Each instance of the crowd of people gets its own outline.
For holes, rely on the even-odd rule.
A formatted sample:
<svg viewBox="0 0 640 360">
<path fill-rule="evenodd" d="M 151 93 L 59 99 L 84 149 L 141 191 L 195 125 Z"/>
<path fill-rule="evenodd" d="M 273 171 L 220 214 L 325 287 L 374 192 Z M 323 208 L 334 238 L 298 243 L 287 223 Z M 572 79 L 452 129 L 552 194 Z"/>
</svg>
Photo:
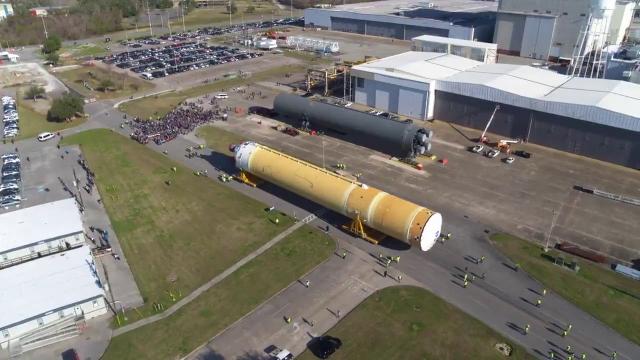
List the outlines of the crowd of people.
<svg viewBox="0 0 640 360">
<path fill-rule="evenodd" d="M 131 137 L 135 140 L 143 144 L 153 141 L 158 145 L 172 140 L 181 134 L 186 134 L 192 131 L 198 126 L 211 122 L 217 119 L 225 119 L 225 114 L 218 109 L 206 110 L 201 106 L 195 103 L 188 103 L 173 110 L 157 121 L 143 120 L 139 118 L 135 118 L 130 123 L 132 130 Z"/>
</svg>

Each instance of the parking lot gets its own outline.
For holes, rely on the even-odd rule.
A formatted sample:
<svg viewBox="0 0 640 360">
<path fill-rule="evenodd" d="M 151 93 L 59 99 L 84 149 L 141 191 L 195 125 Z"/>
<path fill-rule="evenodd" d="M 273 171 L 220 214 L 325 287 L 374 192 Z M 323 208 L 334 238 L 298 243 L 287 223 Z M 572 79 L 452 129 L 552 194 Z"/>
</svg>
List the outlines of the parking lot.
<svg viewBox="0 0 640 360">
<path fill-rule="evenodd" d="M 187 42 L 182 44 L 169 45 L 161 48 L 143 49 L 126 52 L 106 57 L 101 60 L 106 64 L 113 65 L 122 69 L 128 69 L 137 74 L 142 74 L 143 78 L 150 80 L 154 78 L 159 78 L 178 73 L 205 68 L 212 66 L 254 58 L 262 56 L 262 53 L 256 53 L 225 46 L 210 46 L 203 43 Z"/>
</svg>

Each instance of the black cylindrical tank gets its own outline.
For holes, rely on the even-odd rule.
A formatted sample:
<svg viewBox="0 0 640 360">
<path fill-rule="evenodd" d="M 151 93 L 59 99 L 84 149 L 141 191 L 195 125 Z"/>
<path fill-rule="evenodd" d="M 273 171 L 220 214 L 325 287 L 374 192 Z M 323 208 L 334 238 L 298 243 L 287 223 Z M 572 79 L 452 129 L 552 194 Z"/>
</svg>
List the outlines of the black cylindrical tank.
<svg viewBox="0 0 640 360">
<path fill-rule="evenodd" d="M 372 148 L 391 154 L 403 157 L 411 157 L 429 151 L 432 131 L 415 125 L 410 121 L 399 121 L 347 108 L 343 106 L 290 94 L 278 94 L 274 101 L 274 110 L 278 113 L 294 120 L 309 121 L 311 128 L 327 128 L 346 134 L 356 142 L 363 143 Z"/>
</svg>

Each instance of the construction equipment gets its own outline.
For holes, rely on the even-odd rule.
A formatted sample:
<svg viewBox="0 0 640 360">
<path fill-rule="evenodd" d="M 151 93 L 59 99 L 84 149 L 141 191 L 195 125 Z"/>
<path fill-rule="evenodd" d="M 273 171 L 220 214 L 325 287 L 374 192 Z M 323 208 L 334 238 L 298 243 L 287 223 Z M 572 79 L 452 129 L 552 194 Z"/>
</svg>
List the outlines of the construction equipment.
<svg viewBox="0 0 640 360">
<path fill-rule="evenodd" d="M 485 138 L 486 133 L 490 126 L 495 116 L 496 112 L 500 109 L 500 105 L 498 104 L 496 104 L 496 105 L 493 112 L 486 125 L 478 141 L 483 143 L 487 141 L 486 136 Z"/>
</svg>

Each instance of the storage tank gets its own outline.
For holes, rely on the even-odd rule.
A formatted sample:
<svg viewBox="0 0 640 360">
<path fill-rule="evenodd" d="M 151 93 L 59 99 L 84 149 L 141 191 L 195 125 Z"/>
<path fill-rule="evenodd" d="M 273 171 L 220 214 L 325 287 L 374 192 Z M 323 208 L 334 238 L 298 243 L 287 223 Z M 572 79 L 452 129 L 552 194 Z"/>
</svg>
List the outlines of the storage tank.
<svg viewBox="0 0 640 360">
<path fill-rule="evenodd" d="M 435 243 L 440 235 L 442 220 L 441 214 L 408 201 L 319 167 L 253 142 L 246 142 L 235 147 L 235 161 L 238 168 L 324 206 L 329 209 L 353 219 L 359 215 L 366 226 L 411 245 L 419 245 L 423 251 L 429 250 Z"/>
<path fill-rule="evenodd" d="M 411 120 L 401 121 L 391 119 L 366 113 L 341 106 L 295 95 L 283 93 L 276 96 L 274 100 L 274 110 L 280 114 L 301 121 L 305 120 L 309 122 L 311 127 L 323 127 L 350 134 L 355 140 L 377 150 L 402 157 L 413 157 L 430 151 L 433 131 L 414 125 Z"/>
</svg>

